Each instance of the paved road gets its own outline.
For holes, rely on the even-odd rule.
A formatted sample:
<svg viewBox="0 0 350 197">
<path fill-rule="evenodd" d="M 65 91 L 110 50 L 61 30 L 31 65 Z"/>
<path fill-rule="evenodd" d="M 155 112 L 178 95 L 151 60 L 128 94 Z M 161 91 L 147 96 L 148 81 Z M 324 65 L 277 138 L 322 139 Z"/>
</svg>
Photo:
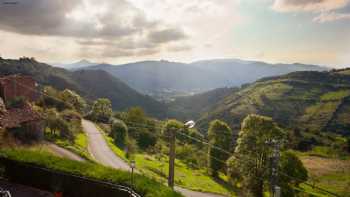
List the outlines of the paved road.
<svg viewBox="0 0 350 197">
<path fill-rule="evenodd" d="M 107 165 L 118 169 L 129 170 L 131 170 L 130 169 L 127 163 L 123 160 L 118 157 L 111 151 L 109 147 L 106 143 L 101 133 L 100 132 L 92 122 L 83 119 L 82 124 L 83 128 L 86 133 L 87 133 L 89 142 L 89 150 L 95 159 L 97 161 L 105 165 Z M 214 194 L 208 193 L 197 192 L 178 187 L 176 187 L 175 190 L 181 193 L 187 197 L 222 197 L 222 196 Z"/>
<path fill-rule="evenodd" d="M 48 143 L 47 145 L 49 149 L 58 155 L 72 160 L 81 161 L 85 161 L 84 159 L 77 155 L 65 149 L 60 147 L 55 144 L 51 143 Z"/>
<path fill-rule="evenodd" d="M 87 133 L 89 145 L 89 151 L 91 155 L 92 155 L 94 159 L 102 164 L 115 168 L 129 171 L 130 169 L 129 165 L 123 160 L 115 155 L 113 151 L 110 149 L 101 133 L 92 122 L 86 120 L 82 120 L 82 125 L 85 132 Z"/>
</svg>

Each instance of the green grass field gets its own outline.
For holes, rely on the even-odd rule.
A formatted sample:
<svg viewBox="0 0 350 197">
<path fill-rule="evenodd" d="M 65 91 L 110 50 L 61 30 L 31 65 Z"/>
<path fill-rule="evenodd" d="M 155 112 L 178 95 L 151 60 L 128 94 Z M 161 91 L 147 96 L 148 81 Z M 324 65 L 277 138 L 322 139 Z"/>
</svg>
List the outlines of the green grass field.
<svg viewBox="0 0 350 197">
<path fill-rule="evenodd" d="M 50 153 L 43 151 L 39 152 L 25 149 L 0 149 L 0 156 L 21 162 L 30 163 L 44 167 L 50 169 L 68 173 L 85 177 L 92 178 L 122 185 L 129 186 L 130 184 L 130 173 L 128 172 L 114 169 L 97 164 L 89 162 L 81 162 L 69 160 L 54 156 Z M 148 197 L 181 197 L 182 195 L 178 193 L 173 191 L 167 187 L 162 184 L 143 175 L 139 174 L 135 175 L 134 188 L 137 192 L 143 196 Z"/>
<path fill-rule="evenodd" d="M 232 190 L 224 180 L 227 178 L 221 175 L 222 180 L 215 180 L 208 175 L 207 176 L 206 170 L 200 169 L 194 169 L 189 167 L 185 164 L 179 160 L 176 160 L 175 167 L 175 181 L 176 185 L 189 189 L 197 191 L 208 192 L 227 195 L 233 195 Z M 152 155 L 138 153 L 133 156 L 135 160 L 137 170 L 142 174 L 164 184 L 168 183 L 167 182 L 168 166 L 168 157 L 164 156 L 160 158 L 156 158 L 156 156 Z M 103 135 L 108 145 L 116 155 L 128 162 L 129 161 L 126 157 L 124 151 L 119 148 L 114 144 L 114 140 L 110 137 L 106 135 L 100 127 L 98 127 L 100 131 Z"/>
<path fill-rule="evenodd" d="M 308 183 L 313 184 L 321 188 L 337 194 L 340 196 L 350 196 L 350 157 L 345 157 L 341 159 L 336 157 L 336 155 L 329 148 L 321 147 L 316 147 L 311 151 L 304 153 L 296 152 L 299 157 L 302 161 L 304 165 L 307 169 L 309 174 L 309 179 Z M 305 189 L 305 191 L 315 194 L 319 196 L 327 196 L 327 194 L 323 192 L 309 186 L 305 185 L 301 185 L 301 188 Z"/>
</svg>

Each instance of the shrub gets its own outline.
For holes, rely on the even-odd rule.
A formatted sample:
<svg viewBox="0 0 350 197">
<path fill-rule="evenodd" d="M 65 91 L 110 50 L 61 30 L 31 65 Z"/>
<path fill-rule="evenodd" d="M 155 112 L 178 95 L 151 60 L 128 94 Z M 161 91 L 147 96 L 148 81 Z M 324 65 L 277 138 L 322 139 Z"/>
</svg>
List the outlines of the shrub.
<svg viewBox="0 0 350 197">
<path fill-rule="evenodd" d="M 113 139 L 114 139 L 116 145 L 121 148 L 124 149 L 127 143 L 128 139 L 128 129 L 126 125 L 123 121 L 119 120 L 113 120 L 111 128 L 111 132 L 110 134 Z"/>
<path fill-rule="evenodd" d="M 9 108 L 19 108 L 23 107 L 26 101 L 24 97 L 20 96 L 13 98 L 12 100 L 8 101 L 7 106 Z"/>
</svg>

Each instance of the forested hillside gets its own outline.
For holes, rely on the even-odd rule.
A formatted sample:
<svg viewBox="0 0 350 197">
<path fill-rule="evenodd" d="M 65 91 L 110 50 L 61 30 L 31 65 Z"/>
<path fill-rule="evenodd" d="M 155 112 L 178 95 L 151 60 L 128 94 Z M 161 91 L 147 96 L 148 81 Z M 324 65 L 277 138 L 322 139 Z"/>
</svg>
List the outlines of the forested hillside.
<svg viewBox="0 0 350 197">
<path fill-rule="evenodd" d="M 94 99 L 102 97 L 108 98 L 112 101 L 114 110 L 124 110 L 133 106 L 139 106 L 145 109 L 146 112 L 151 115 L 157 117 L 164 117 L 166 114 L 166 109 L 164 105 L 147 96 L 142 95 L 131 88 L 123 82 L 104 71 L 81 71 L 71 72 L 62 68 L 58 68 L 39 62 L 32 58 L 21 58 L 18 60 L 0 59 L 0 75 L 21 74 L 32 76 L 40 85 L 48 85 L 60 90 L 66 89 L 70 89 L 75 91 L 89 99 Z"/>
<path fill-rule="evenodd" d="M 212 106 L 216 104 L 224 98 L 234 92 L 239 90 L 239 88 L 220 88 L 209 91 L 191 96 L 178 97 L 172 102 L 168 103 L 170 116 L 173 116 L 179 119 L 184 121 L 189 120 L 194 120 L 199 118 L 202 113 L 205 113 L 210 110 Z"/>
<path fill-rule="evenodd" d="M 342 71 L 318 72 L 296 72 L 281 76 L 262 79 L 238 91 L 234 91 L 208 110 L 207 113 L 202 113 L 200 120 L 201 124 L 206 125 L 209 121 L 217 118 L 227 121 L 231 127 L 237 130 L 243 118 L 250 114 L 254 113 L 269 116 L 275 120 L 281 125 L 288 128 L 297 128 L 303 131 L 311 131 L 315 132 L 322 131 L 326 131 L 338 133 L 344 135 L 350 135 L 350 118 L 349 114 L 350 106 L 350 76 L 347 69 Z"/>
</svg>

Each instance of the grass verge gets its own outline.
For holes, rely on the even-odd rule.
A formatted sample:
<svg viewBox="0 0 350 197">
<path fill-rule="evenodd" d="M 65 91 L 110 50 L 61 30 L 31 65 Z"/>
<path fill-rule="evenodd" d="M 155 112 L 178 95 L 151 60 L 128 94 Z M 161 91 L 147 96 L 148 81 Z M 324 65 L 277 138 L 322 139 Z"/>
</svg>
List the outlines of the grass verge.
<svg viewBox="0 0 350 197">
<path fill-rule="evenodd" d="M 69 160 L 54 156 L 47 152 L 39 152 L 21 149 L 2 149 L 0 152 L 0 156 L 21 162 L 25 163 L 34 164 L 45 168 L 81 176 L 100 180 L 122 185 L 129 186 L 130 180 L 130 174 L 127 172 L 114 169 L 97 164 L 93 163 L 80 162 L 76 161 Z M 134 187 L 137 193 L 143 196 L 148 197 L 181 197 L 182 195 L 178 193 L 173 191 L 160 183 L 145 176 L 137 174 L 135 176 Z"/>
<path fill-rule="evenodd" d="M 88 140 L 87 135 L 83 132 L 79 133 L 76 135 L 74 140 L 72 141 L 65 139 L 62 138 L 56 135 L 53 135 L 49 132 L 45 132 L 45 139 L 57 145 L 70 151 L 89 161 L 93 161 L 93 159 L 90 154 L 88 150 Z"/>
</svg>

